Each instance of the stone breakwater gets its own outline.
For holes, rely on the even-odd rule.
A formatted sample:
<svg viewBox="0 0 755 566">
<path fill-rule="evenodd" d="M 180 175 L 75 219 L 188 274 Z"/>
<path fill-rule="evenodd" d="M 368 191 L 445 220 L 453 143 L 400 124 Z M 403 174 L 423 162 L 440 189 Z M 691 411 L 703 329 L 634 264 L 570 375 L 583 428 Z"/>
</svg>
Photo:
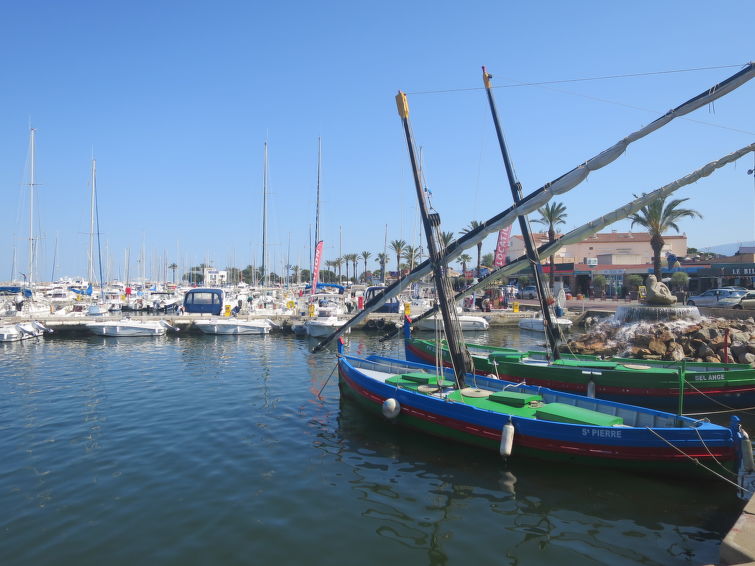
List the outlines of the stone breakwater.
<svg viewBox="0 0 755 566">
<path fill-rule="evenodd" d="M 562 351 L 572 353 L 660 360 L 688 360 L 720 363 L 726 361 L 755 365 L 755 321 L 751 318 L 744 320 L 728 320 L 717 318 L 704 318 L 696 321 L 642 322 L 633 324 L 617 323 L 611 320 L 590 326 L 588 332 L 571 339 L 560 347 Z"/>
</svg>

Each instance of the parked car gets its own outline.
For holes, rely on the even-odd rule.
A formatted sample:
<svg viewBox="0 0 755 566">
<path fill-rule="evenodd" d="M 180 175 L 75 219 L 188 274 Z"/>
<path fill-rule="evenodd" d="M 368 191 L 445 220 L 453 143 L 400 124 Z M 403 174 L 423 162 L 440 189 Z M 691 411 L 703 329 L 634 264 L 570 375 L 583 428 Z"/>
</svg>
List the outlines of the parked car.
<svg viewBox="0 0 755 566">
<path fill-rule="evenodd" d="M 732 308 L 739 303 L 744 293 L 741 291 L 737 291 L 730 289 L 718 288 L 720 289 L 710 289 L 698 295 L 690 296 L 687 301 L 687 305 L 692 305 L 709 307 L 728 308 Z"/>
<path fill-rule="evenodd" d="M 739 286 L 723 286 L 722 289 L 728 289 L 732 290 L 741 291 L 747 292 L 748 290 L 747 288 Z"/>
<path fill-rule="evenodd" d="M 738 309 L 755 309 L 755 291 L 748 291 L 745 295 L 741 297 L 739 303 L 735 304 L 733 308 Z"/>
<path fill-rule="evenodd" d="M 538 297 L 538 293 L 536 285 L 529 285 L 524 288 L 522 292 L 522 298 L 529 299 L 534 299 Z"/>
</svg>

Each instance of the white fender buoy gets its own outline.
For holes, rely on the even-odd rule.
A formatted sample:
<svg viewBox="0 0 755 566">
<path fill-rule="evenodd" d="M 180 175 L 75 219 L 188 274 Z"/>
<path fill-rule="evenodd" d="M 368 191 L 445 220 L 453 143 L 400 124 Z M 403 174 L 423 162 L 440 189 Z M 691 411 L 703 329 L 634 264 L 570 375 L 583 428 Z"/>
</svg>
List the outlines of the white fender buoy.
<svg viewBox="0 0 755 566">
<path fill-rule="evenodd" d="M 512 452 L 514 436 L 515 430 L 513 425 L 510 421 L 503 426 L 499 451 L 502 456 L 510 456 Z"/>
<path fill-rule="evenodd" d="M 382 412 L 385 417 L 389 419 L 395 419 L 399 414 L 401 410 L 401 406 L 397 400 L 393 398 L 388 398 L 383 402 L 382 407 Z"/>
<path fill-rule="evenodd" d="M 595 387 L 596 389 L 595 383 L 591 378 L 588 382 L 587 387 L 587 397 L 591 398 L 595 398 Z"/>
<path fill-rule="evenodd" d="M 753 448 L 748 434 L 744 429 L 740 428 L 742 436 L 742 456 L 741 469 L 746 472 L 752 472 L 755 468 L 755 463 L 753 460 Z"/>
</svg>

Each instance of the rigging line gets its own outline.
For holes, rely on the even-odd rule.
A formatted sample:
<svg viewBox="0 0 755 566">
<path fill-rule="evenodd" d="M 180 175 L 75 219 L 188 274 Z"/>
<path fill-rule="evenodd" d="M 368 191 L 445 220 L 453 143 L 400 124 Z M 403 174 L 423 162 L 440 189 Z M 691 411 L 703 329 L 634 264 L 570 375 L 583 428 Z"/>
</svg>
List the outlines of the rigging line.
<svg viewBox="0 0 755 566">
<path fill-rule="evenodd" d="M 527 86 L 537 86 L 551 84 L 558 84 L 624 78 L 631 78 L 635 77 L 700 71 L 742 67 L 741 63 L 734 65 L 729 65 L 681 69 L 661 71 L 638 73 L 592 77 L 546 81 L 524 83 L 520 82 L 516 82 L 516 84 L 506 85 L 491 86 L 492 89 L 509 88 Z M 485 90 L 485 87 L 470 87 L 464 88 L 424 91 L 407 92 L 406 95 L 441 94 L 446 93 Z"/>
<path fill-rule="evenodd" d="M 689 381 L 685 378 L 685 386 L 689 386 L 691 388 L 696 392 L 710 401 L 716 404 L 725 409 L 724 411 L 719 411 L 722 413 L 732 412 L 740 410 L 747 410 L 747 408 L 737 409 L 733 408 L 710 396 L 700 389 L 696 387 L 693 383 Z M 709 414 L 715 414 L 714 412 Z"/>
<path fill-rule="evenodd" d="M 660 112 L 658 111 L 625 103 L 588 95 L 572 92 L 565 90 L 546 87 L 541 87 L 547 90 L 568 95 L 575 96 L 603 103 L 654 114 Z M 753 136 L 755 132 L 709 122 L 695 119 L 684 116 L 677 117 L 681 120 L 722 129 Z"/>
<path fill-rule="evenodd" d="M 697 458 L 691 456 L 679 448 L 663 437 L 650 427 L 646 427 L 646 429 L 664 442 L 679 453 L 686 457 L 694 463 L 699 466 L 710 472 L 724 481 L 748 493 L 751 493 L 751 491 L 737 484 L 704 464 Z"/>
</svg>

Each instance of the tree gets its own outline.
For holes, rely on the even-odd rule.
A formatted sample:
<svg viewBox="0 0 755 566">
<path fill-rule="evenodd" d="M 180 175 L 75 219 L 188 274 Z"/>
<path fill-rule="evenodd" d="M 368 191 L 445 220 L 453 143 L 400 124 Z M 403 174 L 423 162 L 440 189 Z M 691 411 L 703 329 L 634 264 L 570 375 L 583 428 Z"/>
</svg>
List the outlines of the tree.
<svg viewBox="0 0 755 566">
<path fill-rule="evenodd" d="M 359 254 L 353 253 L 345 254 L 344 258 L 346 262 L 351 262 L 353 269 L 353 277 L 356 282 L 357 278 L 357 262 L 359 258 Z M 347 268 L 347 281 L 348 279 L 348 266 Z"/>
<path fill-rule="evenodd" d="M 345 265 L 346 269 L 346 279 L 348 282 L 349 278 L 349 270 L 350 258 L 350 254 L 344 254 L 344 256 L 340 259 L 342 259 Z"/>
<path fill-rule="evenodd" d="M 676 291 L 684 293 L 688 286 L 689 280 L 689 276 L 686 272 L 678 271 L 672 274 L 671 279 L 672 288 Z"/>
<path fill-rule="evenodd" d="M 376 260 L 380 265 L 382 283 L 385 284 L 385 269 L 387 262 L 388 257 L 386 253 L 381 252 L 377 254 Z"/>
<path fill-rule="evenodd" d="M 626 279 L 626 283 L 631 291 L 637 291 L 640 286 L 643 285 L 643 277 L 638 274 L 630 274 Z"/>
<path fill-rule="evenodd" d="M 453 232 L 448 232 L 442 231 L 441 234 L 441 239 L 443 243 L 444 248 L 448 247 L 448 246 L 454 239 L 453 235 L 454 236 Z"/>
<path fill-rule="evenodd" d="M 199 284 L 204 284 L 204 268 L 210 267 L 204 263 L 202 263 L 198 266 L 194 266 L 189 269 L 189 273 L 184 276 L 184 279 L 188 279 L 189 282 Z"/>
<path fill-rule="evenodd" d="M 338 275 L 338 282 L 341 283 L 342 281 L 342 270 L 341 268 L 344 262 L 344 261 L 343 257 L 339 257 L 332 261 L 334 261 L 334 265 L 337 269 Z"/>
<path fill-rule="evenodd" d="M 418 261 L 419 258 L 420 248 L 409 245 L 406 245 L 403 251 L 403 258 L 407 260 L 408 264 L 408 268 L 410 271 L 414 269 L 415 265 Z"/>
<path fill-rule="evenodd" d="M 176 270 L 178 267 L 178 265 L 174 262 L 169 265 L 168 268 L 172 270 L 172 281 L 175 285 L 175 274 Z"/>
<path fill-rule="evenodd" d="M 481 222 L 474 220 L 469 222 L 469 226 L 465 227 L 460 233 L 465 234 L 473 231 L 480 227 L 483 224 Z M 480 274 L 481 254 L 482 242 L 477 242 L 477 261 L 476 274 L 478 278 Z"/>
<path fill-rule="evenodd" d="M 602 293 L 602 292 L 605 287 L 607 282 L 606 277 L 602 274 L 596 274 L 592 276 L 592 285 L 594 289 Z"/>
<path fill-rule="evenodd" d="M 368 251 L 362 251 L 360 257 L 364 262 L 364 271 L 363 278 L 366 283 L 367 277 L 367 261 L 372 254 Z"/>
<path fill-rule="evenodd" d="M 463 253 L 458 257 L 457 262 L 461 264 L 462 266 L 462 276 L 465 276 L 465 274 L 467 270 L 467 263 L 472 260 L 472 257 L 465 253 Z"/>
<path fill-rule="evenodd" d="M 549 243 L 554 243 L 556 234 L 556 226 L 560 224 L 565 224 L 565 219 L 567 215 L 565 205 L 559 202 L 548 203 L 538 210 L 541 217 L 532 221 L 547 226 L 548 239 Z M 550 269 L 549 276 L 549 286 L 552 288 L 554 284 L 555 258 L 552 254 L 549 258 Z"/>
<path fill-rule="evenodd" d="M 326 267 L 330 269 L 333 274 L 333 275 L 330 279 L 330 283 L 331 281 L 332 283 L 335 278 L 335 270 L 337 266 L 338 265 L 336 261 L 331 260 L 327 260 L 325 263 Z"/>
<path fill-rule="evenodd" d="M 493 253 L 487 253 L 482 256 L 482 265 L 487 267 L 492 268 L 493 265 L 495 260 L 495 257 Z"/>
<path fill-rule="evenodd" d="M 400 268 L 400 260 L 406 244 L 405 240 L 393 240 L 390 245 L 396 256 L 397 274 L 397 278 L 400 278 L 401 269 Z"/>
<path fill-rule="evenodd" d="M 676 222 L 681 219 L 686 218 L 703 217 L 698 211 L 691 209 L 679 208 L 680 205 L 690 199 L 674 199 L 666 203 L 666 198 L 658 198 L 628 217 L 632 220 L 631 226 L 637 224 L 647 229 L 651 237 L 650 243 L 653 251 L 653 266 L 654 274 L 660 282 L 662 275 L 662 249 L 665 244 L 662 234 L 672 228 L 679 233 L 679 228 Z"/>
</svg>

